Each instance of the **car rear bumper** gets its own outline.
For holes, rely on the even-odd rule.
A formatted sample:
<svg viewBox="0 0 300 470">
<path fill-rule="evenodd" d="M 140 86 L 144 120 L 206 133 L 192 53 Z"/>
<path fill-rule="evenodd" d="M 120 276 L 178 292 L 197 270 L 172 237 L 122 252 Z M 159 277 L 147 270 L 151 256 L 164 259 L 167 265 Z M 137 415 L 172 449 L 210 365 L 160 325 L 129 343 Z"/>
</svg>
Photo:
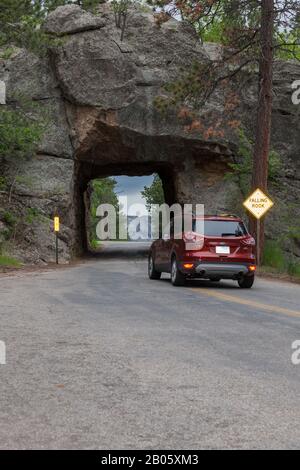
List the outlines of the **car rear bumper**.
<svg viewBox="0 0 300 470">
<path fill-rule="evenodd" d="M 254 274 L 254 272 L 249 270 L 250 264 L 246 263 L 204 263 L 200 262 L 199 264 L 194 266 L 192 270 L 185 269 L 183 264 L 182 266 L 182 270 L 185 274 L 189 274 L 193 277 L 203 278 L 205 279 L 214 278 L 229 279 L 238 279 L 244 276 L 250 276 Z"/>
</svg>

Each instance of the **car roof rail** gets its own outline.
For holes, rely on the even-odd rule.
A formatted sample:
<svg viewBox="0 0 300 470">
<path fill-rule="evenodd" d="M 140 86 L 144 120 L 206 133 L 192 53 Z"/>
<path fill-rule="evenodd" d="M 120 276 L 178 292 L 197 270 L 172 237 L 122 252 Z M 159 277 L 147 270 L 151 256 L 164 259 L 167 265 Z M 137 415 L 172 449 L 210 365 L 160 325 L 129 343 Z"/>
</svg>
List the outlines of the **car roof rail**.
<svg viewBox="0 0 300 470">
<path fill-rule="evenodd" d="M 241 217 L 235 214 L 227 213 L 220 213 L 218 214 L 204 214 L 204 217 L 214 217 L 218 218 L 219 217 L 234 218 L 241 219 Z M 198 216 L 197 214 L 193 212 L 191 216 L 197 218 Z"/>
<path fill-rule="evenodd" d="M 218 214 L 218 217 L 222 217 L 235 218 L 241 218 L 238 215 L 229 213 L 222 213 Z"/>
</svg>

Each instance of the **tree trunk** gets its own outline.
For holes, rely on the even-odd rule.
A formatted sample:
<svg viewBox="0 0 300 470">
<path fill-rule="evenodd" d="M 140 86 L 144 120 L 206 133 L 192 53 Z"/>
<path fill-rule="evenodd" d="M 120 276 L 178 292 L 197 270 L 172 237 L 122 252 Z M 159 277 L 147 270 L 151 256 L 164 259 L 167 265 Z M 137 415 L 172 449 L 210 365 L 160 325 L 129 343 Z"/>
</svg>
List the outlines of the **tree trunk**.
<svg viewBox="0 0 300 470">
<path fill-rule="evenodd" d="M 253 161 L 252 186 L 253 190 L 259 188 L 267 192 L 269 154 L 270 150 L 271 124 L 272 120 L 273 82 L 273 66 L 274 54 L 273 49 L 274 27 L 274 0 L 262 0 L 261 7 L 261 31 L 260 35 L 261 51 L 259 70 L 259 93 L 257 114 L 256 135 L 254 148 Z M 257 255 L 262 254 L 264 245 L 264 221 L 260 220 L 260 240 L 257 239 L 257 227 L 256 220 L 251 217 L 250 222 L 250 231 L 256 239 L 257 245 Z M 260 265 L 261 255 L 256 263 Z"/>
</svg>

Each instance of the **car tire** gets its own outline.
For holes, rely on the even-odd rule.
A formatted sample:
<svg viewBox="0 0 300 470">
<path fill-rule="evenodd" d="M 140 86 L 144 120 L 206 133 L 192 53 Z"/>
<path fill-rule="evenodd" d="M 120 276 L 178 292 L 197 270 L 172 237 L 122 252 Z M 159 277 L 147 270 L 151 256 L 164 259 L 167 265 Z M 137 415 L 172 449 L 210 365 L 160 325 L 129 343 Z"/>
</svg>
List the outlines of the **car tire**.
<svg viewBox="0 0 300 470">
<path fill-rule="evenodd" d="M 253 276 L 246 276 L 248 277 L 244 277 L 238 280 L 239 287 L 242 288 L 251 288 L 253 286 L 255 277 Z"/>
<path fill-rule="evenodd" d="M 173 257 L 171 263 L 171 281 L 173 286 L 184 286 L 185 282 L 185 276 L 178 268 L 178 266 L 177 261 L 175 257 Z"/>
<path fill-rule="evenodd" d="M 150 254 L 148 260 L 148 274 L 150 279 L 152 280 L 156 280 L 160 279 L 161 275 L 161 272 L 157 271 L 155 268 L 155 266 L 153 256 L 154 255 Z"/>
</svg>

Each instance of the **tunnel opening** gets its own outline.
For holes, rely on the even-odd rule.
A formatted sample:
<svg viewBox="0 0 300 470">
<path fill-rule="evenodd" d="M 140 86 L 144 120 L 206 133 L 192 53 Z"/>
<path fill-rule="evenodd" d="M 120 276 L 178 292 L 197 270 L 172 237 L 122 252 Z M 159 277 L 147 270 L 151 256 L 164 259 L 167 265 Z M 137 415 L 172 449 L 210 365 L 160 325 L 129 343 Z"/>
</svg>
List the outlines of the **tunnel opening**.
<svg viewBox="0 0 300 470">
<path fill-rule="evenodd" d="M 74 194 L 76 201 L 76 219 L 77 223 L 76 232 L 77 236 L 76 247 L 76 254 L 80 255 L 84 254 L 97 255 L 99 251 L 99 247 L 104 244 L 97 237 L 96 229 L 99 219 L 96 214 L 96 209 L 98 204 L 119 204 L 119 196 L 127 197 L 126 190 L 121 190 L 120 180 L 127 180 L 127 186 L 130 186 L 131 182 L 141 179 L 140 186 L 142 190 L 144 186 L 149 187 L 149 183 L 156 178 L 161 184 L 163 194 L 160 203 L 165 202 L 170 205 L 176 202 L 173 169 L 171 165 L 167 164 L 160 164 L 149 162 L 145 164 L 137 163 L 98 165 L 78 161 L 76 164 L 76 171 L 77 179 Z M 144 202 L 129 200 L 126 215 L 121 207 L 115 209 L 117 214 L 119 209 L 127 218 L 127 223 L 128 229 L 127 234 L 129 243 L 134 240 L 130 231 L 130 227 L 138 222 L 139 213 L 130 213 L 131 204 L 143 203 L 146 207 L 146 201 L 144 198 Z M 151 241 L 151 228 L 149 231 L 148 243 Z M 148 210 L 147 216 L 151 221 L 151 215 Z M 145 186 L 143 183 L 146 177 L 148 177 Z M 145 219 L 141 217 L 144 226 L 145 228 Z M 117 227 L 117 242 L 118 240 L 119 229 Z M 103 197 L 102 196 L 107 189 L 107 195 Z M 146 217 L 146 213 L 139 215 Z M 132 207 L 132 212 L 137 208 Z"/>
<path fill-rule="evenodd" d="M 115 250 L 120 250 L 121 252 L 134 253 L 134 243 L 139 243 L 136 246 L 141 253 L 142 243 L 145 248 L 149 246 L 153 237 L 152 222 L 153 211 L 151 205 L 156 204 L 160 206 L 165 203 L 165 199 L 162 182 L 158 174 L 143 176 L 129 176 L 125 175 L 101 178 L 95 179 L 89 182 L 86 192 L 84 193 L 85 213 L 85 222 L 88 252 L 92 254 L 98 254 L 105 249 L 109 248 L 111 252 Z M 114 215 L 112 230 L 109 232 L 108 223 L 103 224 L 107 219 L 107 211 L 102 212 L 101 207 L 105 207 L 108 205 Z M 100 227 L 105 229 L 104 237 L 99 234 Z"/>
</svg>

